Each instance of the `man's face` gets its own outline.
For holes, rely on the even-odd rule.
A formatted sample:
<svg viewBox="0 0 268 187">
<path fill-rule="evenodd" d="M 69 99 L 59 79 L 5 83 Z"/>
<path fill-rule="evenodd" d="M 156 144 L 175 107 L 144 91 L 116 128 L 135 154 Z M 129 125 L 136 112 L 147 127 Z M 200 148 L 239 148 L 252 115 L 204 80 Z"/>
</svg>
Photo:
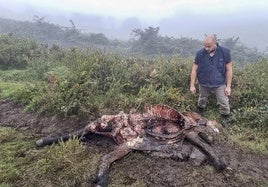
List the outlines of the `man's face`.
<svg viewBox="0 0 268 187">
<path fill-rule="evenodd" d="M 204 42 L 204 46 L 205 50 L 209 53 L 211 53 L 215 52 L 217 45 L 214 43 L 210 41 L 206 42 Z"/>
</svg>

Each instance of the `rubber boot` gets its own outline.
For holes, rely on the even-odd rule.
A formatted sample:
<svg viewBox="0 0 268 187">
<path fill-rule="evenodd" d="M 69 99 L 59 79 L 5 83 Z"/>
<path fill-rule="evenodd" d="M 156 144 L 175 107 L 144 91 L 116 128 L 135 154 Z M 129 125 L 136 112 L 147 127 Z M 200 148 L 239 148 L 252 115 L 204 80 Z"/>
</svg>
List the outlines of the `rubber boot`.
<svg viewBox="0 0 268 187">
<path fill-rule="evenodd" d="M 204 113 L 205 109 L 201 107 L 197 106 L 199 107 L 197 107 L 198 111 L 199 114 L 204 117 Z"/>
<path fill-rule="evenodd" d="M 231 120 L 230 119 L 230 115 L 228 114 L 229 115 L 221 114 L 222 120 L 222 124 L 223 128 L 228 128 L 230 125 Z"/>
</svg>

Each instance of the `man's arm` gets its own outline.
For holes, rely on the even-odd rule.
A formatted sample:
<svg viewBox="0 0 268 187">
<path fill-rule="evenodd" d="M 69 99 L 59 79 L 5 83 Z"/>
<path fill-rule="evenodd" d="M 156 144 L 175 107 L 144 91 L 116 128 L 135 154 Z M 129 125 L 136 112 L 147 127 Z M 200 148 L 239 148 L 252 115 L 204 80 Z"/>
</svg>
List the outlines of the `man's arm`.
<svg viewBox="0 0 268 187">
<path fill-rule="evenodd" d="M 196 93 L 195 82 L 196 82 L 197 72 L 198 65 L 194 63 L 192 69 L 191 75 L 190 90 L 192 93 Z"/>
<path fill-rule="evenodd" d="M 231 93 L 231 89 L 232 75 L 233 74 L 232 69 L 232 62 L 230 62 L 226 64 L 226 86 L 225 93 L 228 97 Z"/>
</svg>

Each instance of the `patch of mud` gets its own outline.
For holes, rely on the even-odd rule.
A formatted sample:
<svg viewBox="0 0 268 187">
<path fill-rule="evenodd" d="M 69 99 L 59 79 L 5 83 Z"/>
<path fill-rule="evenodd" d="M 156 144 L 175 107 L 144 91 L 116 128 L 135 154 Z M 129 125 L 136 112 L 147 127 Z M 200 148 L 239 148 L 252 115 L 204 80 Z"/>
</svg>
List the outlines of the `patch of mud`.
<svg viewBox="0 0 268 187">
<path fill-rule="evenodd" d="M 228 163 L 228 168 L 222 172 L 217 172 L 210 166 L 206 164 L 200 167 L 192 166 L 190 162 L 182 162 L 170 159 L 166 159 L 150 156 L 145 153 L 139 152 L 135 152 L 131 153 L 126 157 L 114 163 L 111 168 L 109 183 L 116 187 L 116 179 L 118 176 L 123 177 L 125 186 L 139 186 L 135 184 L 144 184 L 148 186 L 160 187 L 165 186 L 209 186 L 214 187 L 221 186 L 263 186 L 268 185 L 268 156 L 249 152 L 240 148 L 227 140 L 216 140 L 214 145 L 216 153 Z M 13 127 L 26 135 L 30 135 L 30 137 L 35 138 L 65 133 L 74 131 L 83 127 L 89 122 L 85 119 L 69 118 L 62 118 L 43 115 L 43 114 L 24 112 L 22 107 L 8 100 L 0 100 L 0 125 Z M 110 139 L 94 135 L 86 139 L 85 143 L 89 146 L 93 144 L 98 146 L 100 152 L 106 153 L 114 149 L 115 144 Z"/>
<path fill-rule="evenodd" d="M 6 100 L 0 100 L 0 124 L 13 127 L 18 130 L 23 131 L 30 132 L 34 134 L 42 136 L 43 135 L 54 134 L 58 134 L 71 131 L 75 128 L 79 129 L 79 128 L 83 127 L 86 123 L 86 121 L 81 121 L 80 119 L 70 118 L 62 118 L 50 116 L 47 116 L 36 113 L 24 112 L 22 106 L 16 104 L 10 101 Z"/>
</svg>

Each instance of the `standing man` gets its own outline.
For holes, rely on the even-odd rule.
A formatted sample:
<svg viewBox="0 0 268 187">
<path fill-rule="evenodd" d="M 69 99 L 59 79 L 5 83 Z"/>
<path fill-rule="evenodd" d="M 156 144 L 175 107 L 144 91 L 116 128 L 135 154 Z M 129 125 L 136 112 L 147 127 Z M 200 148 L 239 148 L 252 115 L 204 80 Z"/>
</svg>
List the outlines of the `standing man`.
<svg viewBox="0 0 268 187">
<path fill-rule="evenodd" d="M 230 114 L 230 109 L 228 96 L 230 96 L 231 92 L 232 70 L 232 64 L 231 59 L 230 50 L 219 45 L 215 35 L 208 35 L 204 41 L 204 48 L 198 50 L 195 57 L 195 61 L 192 68 L 191 76 L 190 91 L 195 94 L 196 92 L 195 83 L 197 78 L 199 85 L 199 89 L 198 110 L 202 116 L 208 100 L 208 98 L 212 93 L 216 95 L 217 102 L 220 106 L 219 110 L 221 115 L 223 118 L 223 126 L 227 127 L 228 123 L 228 119 Z"/>
</svg>

